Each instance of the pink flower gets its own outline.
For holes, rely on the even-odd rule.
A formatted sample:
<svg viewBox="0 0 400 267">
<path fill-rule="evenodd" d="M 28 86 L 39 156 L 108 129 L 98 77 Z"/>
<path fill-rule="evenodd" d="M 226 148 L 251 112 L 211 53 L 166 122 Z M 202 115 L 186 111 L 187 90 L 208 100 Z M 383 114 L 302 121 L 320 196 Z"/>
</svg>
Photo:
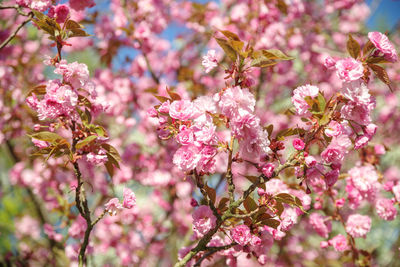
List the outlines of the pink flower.
<svg viewBox="0 0 400 267">
<path fill-rule="evenodd" d="M 175 119 L 182 120 L 180 121 L 185 121 L 193 118 L 193 117 L 195 110 L 192 102 L 188 100 L 179 100 L 171 103 L 169 111 L 170 116 Z"/>
<path fill-rule="evenodd" d="M 384 146 L 380 144 L 376 144 L 374 147 L 375 154 L 378 155 L 383 155 L 387 152 L 386 151 Z"/>
<path fill-rule="evenodd" d="M 55 15 L 57 23 L 64 23 L 69 14 L 69 7 L 67 5 L 63 4 L 59 5 L 57 5 L 54 10 Z"/>
<path fill-rule="evenodd" d="M 370 140 L 375 134 L 377 130 L 378 126 L 375 124 L 371 123 L 369 124 L 363 129 L 365 133 L 365 135 L 369 137 Z"/>
<path fill-rule="evenodd" d="M 238 112 L 244 111 L 248 111 L 249 113 L 254 112 L 256 102 L 253 94 L 251 94 L 247 88 L 242 89 L 238 86 L 226 89 L 223 93 L 218 104 L 219 108 L 221 109 L 221 113 L 225 115 L 230 118 L 237 116 Z"/>
<path fill-rule="evenodd" d="M 335 201 L 335 205 L 339 208 L 343 207 L 345 203 L 345 199 L 344 198 L 340 198 Z"/>
<path fill-rule="evenodd" d="M 272 177 L 275 167 L 274 164 L 270 163 L 266 163 L 268 164 L 263 165 L 261 171 L 262 169 L 262 173 L 268 178 Z"/>
<path fill-rule="evenodd" d="M 105 150 L 101 149 L 100 149 L 96 152 L 98 153 L 92 152 L 90 152 L 84 156 L 87 161 L 88 162 L 95 165 L 100 165 L 106 163 L 108 159 L 107 155 Z"/>
<path fill-rule="evenodd" d="M 398 184 L 392 187 L 393 195 L 394 193 L 397 202 L 400 202 L 400 183 L 398 183 Z"/>
<path fill-rule="evenodd" d="M 119 201 L 118 198 L 111 198 L 105 205 L 105 209 L 111 216 L 115 216 L 117 214 L 118 210 L 122 209 L 122 206 Z"/>
<path fill-rule="evenodd" d="M 218 65 L 218 61 L 216 55 L 216 51 L 214 50 L 209 50 L 206 56 L 203 56 L 203 59 L 202 64 L 205 68 L 205 72 L 208 73 L 214 68 Z"/>
<path fill-rule="evenodd" d="M 315 166 L 317 162 L 315 158 L 312 156 L 306 156 L 305 158 L 305 162 L 307 166 L 307 167 L 311 167 Z"/>
<path fill-rule="evenodd" d="M 346 178 L 347 183 L 352 185 L 363 195 L 367 197 L 372 197 L 375 193 L 377 189 L 378 185 L 378 175 L 375 169 L 372 165 L 366 165 L 364 166 L 358 166 L 354 167 L 348 171 L 349 177 Z"/>
<path fill-rule="evenodd" d="M 167 101 L 163 102 L 158 109 L 158 110 L 160 113 L 164 113 L 168 114 L 169 112 L 170 105 L 170 101 L 168 99 Z"/>
<path fill-rule="evenodd" d="M 315 86 L 307 84 L 307 85 L 302 86 L 298 87 L 293 91 L 292 102 L 296 109 L 298 115 L 302 116 L 303 115 L 308 115 L 310 114 L 308 110 L 310 107 L 306 101 L 305 99 L 307 96 L 313 98 L 317 96 L 319 91 L 319 88 Z"/>
<path fill-rule="evenodd" d="M 395 219 L 397 215 L 397 210 L 393 203 L 393 201 L 389 199 L 382 198 L 378 200 L 377 201 L 375 204 L 376 211 L 379 216 L 380 217 L 385 220 L 390 221 Z"/>
<path fill-rule="evenodd" d="M 327 135 L 329 137 L 336 137 L 342 134 L 342 127 L 340 123 L 336 121 L 332 120 L 327 126 L 325 129 L 325 135 Z"/>
<path fill-rule="evenodd" d="M 82 63 L 75 62 L 68 64 L 66 60 L 61 60 L 60 63 L 57 63 L 54 72 L 63 76 L 65 82 L 67 82 L 71 84 L 74 89 L 78 89 L 84 86 L 87 82 L 89 78 L 89 73 L 88 69 L 86 65 Z"/>
<path fill-rule="evenodd" d="M 84 10 L 86 8 L 90 8 L 94 6 L 95 6 L 95 2 L 92 0 L 84 0 L 86 1 L 78 0 L 70 0 L 69 3 L 71 7 L 77 11 Z"/>
<path fill-rule="evenodd" d="M 123 207 L 129 209 L 130 209 L 136 205 L 136 197 L 134 193 L 131 189 L 127 188 L 124 188 L 123 193 Z"/>
<path fill-rule="evenodd" d="M 216 226 L 216 218 L 213 213 L 211 209 L 207 206 L 203 205 L 201 205 L 194 211 L 192 215 L 193 221 L 193 229 L 198 236 L 199 237 L 203 236 L 204 235 L 210 230 Z"/>
<path fill-rule="evenodd" d="M 305 148 L 305 144 L 303 140 L 299 138 L 295 138 L 292 143 L 294 148 L 297 150 L 303 150 Z"/>
<path fill-rule="evenodd" d="M 358 214 L 353 214 L 348 217 L 348 218 L 346 222 L 346 232 L 350 234 L 351 236 L 355 238 L 360 237 L 365 237 L 368 232 L 370 231 L 371 225 L 371 218 L 367 216 L 365 216 Z"/>
<path fill-rule="evenodd" d="M 358 136 L 355 140 L 354 149 L 359 149 L 367 145 L 369 141 L 369 137 L 365 135 L 361 136 Z"/>
<path fill-rule="evenodd" d="M 362 63 L 353 58 L 347 58 L 337 61 L 336 65 L 335 65 L 337 72 L 338 77 L 344 82 L 348 82 L 355 81 L 359 79 L 364 76 L 364 69 Z"/>
<path fill-rule="evenodd" d="M 346 237 L 341 234 L 340 234 L 336 236 L 335 237 L 328 241 L 329 245 L 332 245 L 336 251 L 341 252 L 345 251 L 350 249 L 350 247 L 347 241 Z"/>
<path fill-rule="evenodd" d="M 36 139 L 32 138 L 32 141 L 34 145 L 40 149 L 41 149 L 45 148 L 49 146 L 49 143 L 45 141 L 43 141 Z"/>
<path fill-rule="evenodd" d="M 183 146 L 176 151 L 173 157 L 173 163 L 182 171 L 186 171 L 193 170 L 196 166 L 200 159 L 199 150 L 200 149 L 193 145 L 189 145 L 187 146 Z"/>
<path fill-rule="evenodd" d="M 328 236 L 331 231 L 331 221 L 326 217 L 318 213 L 314 212 L 309 216 L 310 223 L 316 232 L 321 236 L 325 238 L 328 238 Z"/>
<path fill-rule="evenodd" d="M 325 58 L 324 65 L 327 69 L 331 69 L 335 67 L 336 61 L 335 59 L 330 56 L 329 56 Z"/>
<path fill-rule="evenodd" d="M 345 135 L 341 135 L 341 136 L 333 138 L 332 141 L 328 146 L 321 154 L 321 156 L 326 163 L 341 163 L 347 153 L 347 148 L 351 146 L 351 142 L 349 138 Z"/>
<path fill-rule="evenodd" d="M 234 241 L 240 245 L 243 246 L 247 245 L 250 241 L 251 241 L 252 237 L 250 230 L 250 228 L 246 225 L 239 225 L 237 226 L 231 230 L 231 234 L 233 241 Z"/>
<path fill-rule="evenodd" d="M 369 94 L 369 90 L 365 84 L 362 80 L 358 80 L 350 82 L 345 82 L 343 83 L 342 92 L 345 97 L 350 100 L 357 103 L 358 104 L 368 105 L 371 101 L 371 95 Z"/>
<path fill-rule="evenodd" d="M 185 145 L 193 144 L 194 140 L 194 135 L 192 130 L 186 126 L 184 125 L 183 124 L 180 128 L 180 130 L 176 137 L 177 140 L 180 144 Z"/>
<path fill-rule="evenodd" d="M 393 45 L 389 40 L 387 36 L 379 32 L 369 32 L 368 35 L 369 39 L 379 51 L 383 53 L 385 59 L 391 62 L 395 62 L 399 59 L 398 58 L 396 51 Z"/>
</svg>

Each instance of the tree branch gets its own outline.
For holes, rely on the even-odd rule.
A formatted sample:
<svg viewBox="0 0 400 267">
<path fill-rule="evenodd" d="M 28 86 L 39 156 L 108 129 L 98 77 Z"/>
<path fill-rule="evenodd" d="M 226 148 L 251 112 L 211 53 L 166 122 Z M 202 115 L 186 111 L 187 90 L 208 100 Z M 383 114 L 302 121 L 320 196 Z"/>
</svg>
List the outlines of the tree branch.
<svg viewBox="0 0 400 267">
<path fill-rule="evenodd" d="M 0 50 L 4 48 L 17 34 L 22 27 L 32 20 L 32 19 L 34 15 L 31 11 L 28 15 L 28 19 L 27 19 L 21 23 L 13 33 L 0 45 Z"/>
</svg>

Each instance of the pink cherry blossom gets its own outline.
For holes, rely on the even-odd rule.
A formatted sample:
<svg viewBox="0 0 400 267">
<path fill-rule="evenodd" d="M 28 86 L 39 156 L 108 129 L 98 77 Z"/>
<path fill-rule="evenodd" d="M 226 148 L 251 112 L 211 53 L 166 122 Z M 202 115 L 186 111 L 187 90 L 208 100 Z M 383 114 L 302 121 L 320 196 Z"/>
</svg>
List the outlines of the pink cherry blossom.
<svg viewBox="0 0 400 267">
<path fill-rule="evenodd" d="M 231 230 L 231 234 L 233 241 L 234 241 L 240 245 L 243 246 L 247 245 L 252 240 L 252 236 L 249 227 L 246 225 L 240 225 L 236 226 Z"/>
<path fill-rule="evenodd" d="M 358 80 L 362 77 L 364 76 L 364 69 L 362 63 L 353 58 L 348 58 L 337 61 L 335 66 L 336 68 L 338 77 L 344 82 L 350 82 Z"/>
<path fill-rule="evenodd" d="M 393 45 L 389 40 L 387 36 L 379 32 L 369 32 L 368 35 L 369 39 L 379 51 L 383 53 L 385 59 L 391 62 L 395 62 L 399 59 L 398 58 L 396 51 Z"/>
<path fill-rule="evenodd" d="M 302 86 L 298 87 L 293 91 L 292 102 L 296 109 L 298 115 L 309 115 L 308 109 L 311 107 L 308 104 L 305 100 L 306 97 L 310 97 L 313 98 L 317 96 L 319 91 L 319 88 L 315 86 L 307 84 L 307 85 Z"/>
<path fill-rule="evenodd" d="M 188 146 L 183 146 L 178 149 L 175 153 L 173 157 L 173 163 L 182 171 L 186 171 L 191 170 L 195 168 L 200 159 L 199 150 L 199 148 L 193 145 L 186 145 Z"/>
<path fill-rule="evenodd" d="M 124 188 L 123 193 L 123 207 L 129 209 L 130 209 L 136 205 L 136 197 L 134 193 L 131 189 L 127 188 Z"/>
<path fill-rule="evenodd" d="M 382 219 L 390 221 L 395 219 L 397 215 L 397 210 L 393 203 L 393 201 L 389 199 L 381 198 L 382 199 L 378 199 L 375 204 L 376 211 L 377 213 Z"/>
<path fill-rule="evenodd" d="M 194 113 L 194 109 L 193 104 L 191 101 L 187 100 L 177 100 L 179 101 L 175 101 L 170 104 L 169 114 L 172 118 L 184 121 L 188 120 L 193 118 Z"/>
<path fill-rule="evenodd" d="M 202 205 L 196 209 L 192 215 L 193 221 L 193 229 L 198 236 L 200 237 L 204 235 L 216 225 L 216 218 L 211 210 L 208 206 Z"/>
<path fill-rule="evenodd" d="M 202 64 L 205 69 L 205 72 L 208 73 L 214 68 L 218 66 L 218 62 L 215 50 L 209 50 L 205 56 L 203 58 Z"/>
<path fill-rule="evenodd" d="M 350 249 L 350 247 L 347 241 L 346 237 L 341 234 L 339 234 L 328 241 L 329 245 L 333 246 L 336 251 L 341 252 L 345 251 Z"/>
<path fill-rule="evenodd" d="M 299 138 L 295 138 L 292 143 L 294 148 L 297 150 L 303 150 L 305 148 L 305 144 L 303 140 Z"/>
<path fill-rule="evenodd" d="M 309 216 L 310 223 L 316 232 L 321 236 L 325 238 L 328 238 L 328 236 L 331 231 L 331 223 L 329 219 L 328 221 L 328 217 L 326 217 L 316 212 L 314 212 Z"/>
<path fill-rule="evenodd" d="M 359 237 L 365 237 L 368 232 L 370 231 L 371 227 L 371 219 L 370 217 L 358 214 L 353 214 L 348 217 L 348 218 L 346 222 L 346 232 L 348 233 L 352 236 L 356 238 Z"/>
<path fill-rule="evenodd" d="M 342 134 L 342 127 L 340 123 L 336 121 L 332 120 L 327 126 L 324 131 L 327 136 L 332 137 L 336 137 Z"/>
<path fill-rule="evenodd" d="M 105 209 L 111 216 L 115 216 L 116 215 L 118 211 L 122 209 L 122 205 L 120 203 L 118 198 L 111 198 L 105 205 Z"/>
</svg>

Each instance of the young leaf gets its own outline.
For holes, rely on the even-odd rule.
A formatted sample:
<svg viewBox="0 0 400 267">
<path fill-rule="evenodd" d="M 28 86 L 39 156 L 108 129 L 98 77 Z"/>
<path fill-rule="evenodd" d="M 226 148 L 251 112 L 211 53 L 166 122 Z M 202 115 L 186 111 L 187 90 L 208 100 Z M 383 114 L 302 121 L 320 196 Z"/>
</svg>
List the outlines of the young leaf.
<svg viewBox="0 0 400 267">
<path fill-rule="evenodd" d="M 291 60 L 295 58 L 286 55 L 281 51 L 277 49 L 271 49 L 267 50 L 262 50 L 262 54 L 267 58 L 273 60 Z"/>
<path fill-rule="evenodd" d="M 391 91 L 393 91 L 390 82 L 389 77 L 385 69 L 378 65 L 372 64 L 368 64 L 368 65 L 372 70 L 377 77 L 389 87 Z"/>
<path fill-rule="evenodd" d="M 280 224 L 280 221 L 273 219 L 268 219 L 261 221 L 261 224 L 264 225 L 271 227 L 275 229 L 277 229 Z"/>
<path fill-rule="evenodd" d="M 352 57 L 356 59 L 359 57 L 361 49 L 359 43 L 354 39 L 353 38 L 351 34 L 349 34 L 349 38 L 347 42 L 347 50 L 351 56 Z"/>
<path fill-rule="evenodd" d="M 96 137 L 98 136 L 92 135 L 85 138 L 85 139 L 81 141 L 76 144 L 76 149 L 80 149 L 87 145 L 98 138 Z"/>
<path fill-rule="evenodd" d="M 169 100 L 170 101 L 172 102 L 173 101 L 169 98 L 163 96 L 155 95 L 153 96 L 155 97 L 162 103 L 163 103 Z"/>
<path fill-rule="evenodd" d="M 180 95 L 172 91 L 168 88 L 166 90 L 168 94 L 171 98 L 173 100 L 181 100 L 181 99 Z"/>
<path fill-rule="evenodd" d="M 32 138 L 52 143 L 58 140 L 65 140 L 64 138 L 57 134 L 52 132 L 44 131 L 42 132 L 35 133 L 27 136 L 29 136 Z"/>
<path fill-rule="evenodd" d="M 219 30 L 221 33 L 229 39 L 235 40 L 236 41 L 240 41 L 240 38 L 235 33 L 225 30 Z"/>
<path fill-rule="evenodd" d="M 250 197 L 247 197 L 243 203 L 244 206 L 247 212 L 250 212 L 255 210 L 259 207 L 258 206 L 254 200 L 249 196 Z"/>
<path fill-rule="evenodd" d="M 71 20 L 68 20 L 65 24 L 65 28 L 70 30 L 71 29 L 78 29 L 83 27 L 78 23 L 76 21 L 69 19 Z"/>
<path fill-rule="evenodd" d="M 208 196 L 212 202 L 213 203 L 215 204 L 216 198 L 216 193 L 215 189 L 210 187 L 207 184 L 204 186 Z"/>
<path fill-rule="evenodd" d="M 236 61 L 237 55 L 236 51 L 234 50 L 228 42 L 227 40 L 220 38 L 215 38 L 215 39 L 219 45 L 224 51 L 229 58 L 233 61 Z"/>
</svg>

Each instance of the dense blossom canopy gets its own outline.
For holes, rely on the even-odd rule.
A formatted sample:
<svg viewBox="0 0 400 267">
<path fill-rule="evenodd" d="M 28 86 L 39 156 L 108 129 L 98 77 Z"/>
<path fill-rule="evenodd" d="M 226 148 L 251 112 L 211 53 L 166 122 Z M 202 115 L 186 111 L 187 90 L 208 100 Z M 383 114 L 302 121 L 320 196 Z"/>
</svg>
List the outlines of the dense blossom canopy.
<svg viewBox="0 0 400 267">
<path fill-rule="evenodd" d="M 0 63 L 0 266 L 324 266 L 329 263 L 333 266 L 393 266 L 399 257 L 398 208 L 400 201 L 399 137 L 400 125 L 398 90 L 400 71 L 397 52 L 400 42 L 398 29 L 386 32 L 368 30 L 364 23 L 371 12 L 367 4 L 358 0 L 321 1 L 283 0 L 226 0 L 204 3 L 167 0 L 110 1 L 78 0 L 6 0 L 1 2 Z"/>
</svg>

